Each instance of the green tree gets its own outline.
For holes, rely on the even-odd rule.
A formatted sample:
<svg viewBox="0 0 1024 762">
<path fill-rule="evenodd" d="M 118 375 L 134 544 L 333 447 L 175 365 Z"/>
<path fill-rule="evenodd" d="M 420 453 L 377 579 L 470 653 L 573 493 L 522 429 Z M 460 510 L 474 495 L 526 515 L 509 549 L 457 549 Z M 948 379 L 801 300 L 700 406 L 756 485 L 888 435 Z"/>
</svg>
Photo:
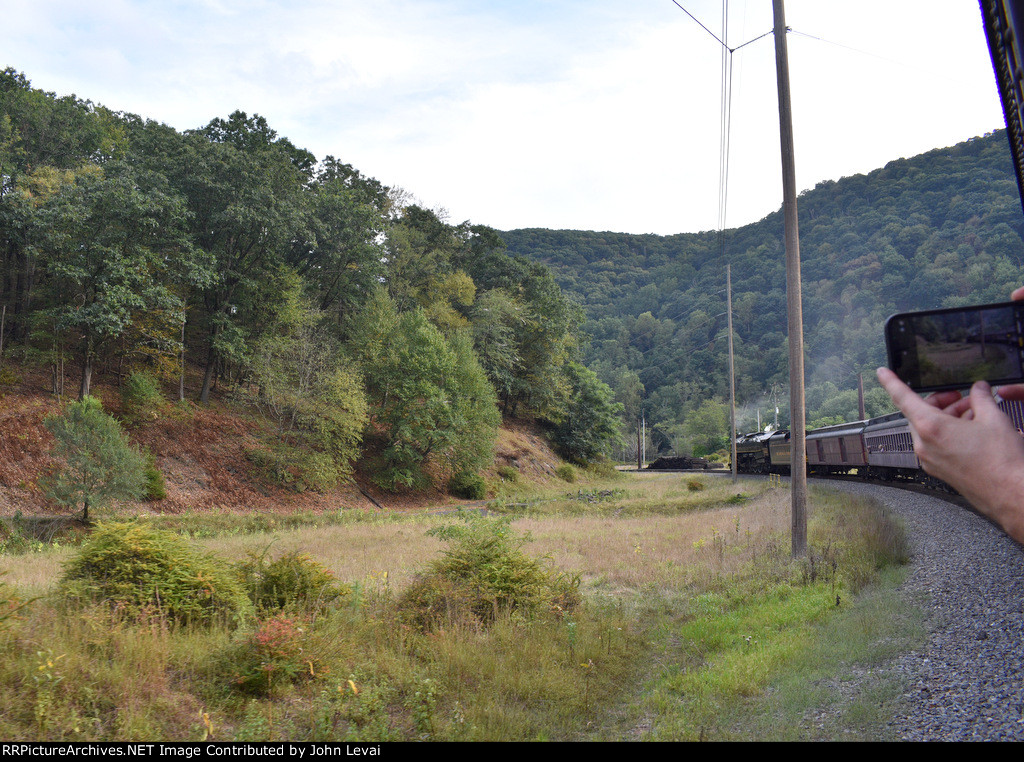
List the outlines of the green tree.
<svg viewBox="0 0 1024 762">
<path fill-rule="evenodd" d="M 295 239 L 288 254 L 288 263 L 305 278 L 316 297 L 316 306 L 322 311 L 332 311 L 340 316 L 348 314 L 360 307 L 373 287 L 384 275 L 383 259 L 384 253 L 380 240 L 387 226 L 386 213 L 388 205 L 386 190 L 375 180 L 364 177 L 349 165 L 342 164 L 332 157 L 327 157 L 319 168 L 305 195 L 303 233 Z"/>
<path fill-rule="evenodd" d="M 202 322 L 206 336 L 205 370 L 199 400 L 207 402 L 217 366 L 227 359 L 243 361 L 250 348 L 249 339 L 266 320 L 266 300 L 277 288 L 287 250 L 303 228 L 302 186 L 308 180 L 313 158 L 274 133 L 260 117 L 237 112 L 227 120 L 214 120 L 205 130 L 187 134 L 189 140 L 171 180 L 187 199 L 192 216 L 190 230 L 196 246 L 212 259 L 213 279 L 201 289 Z"/>
<path fill-rule="evenodd" d="M 45 268 L 50 298 L 48 312 L 58 330 L 69 334 L 77 347 L 81 364 L 80 400 L 89 395 L 95 359 L 103 346 L 126 333 L 141 314 L 157 312 L 179 316 L 184 305 L 169 287 L 169 280 L 164 277 L 171 262 L 187 258 L 191 247 L 184 233 L 185 211 L 180 199 L 168 188 L 163 177 L 152 173 L 138 173 L 122 163 L 115 163 L 103 168 L 93 165 L 80 170 L 43 205 L 48 232 L 40 247 L 45 251 Z"/>
<path fill-rule="evenodd" d="M 62 468 L 51 478 L 43 482 L 46 494 L 60 504 L 74 509 L 81 505 L 83 520 L 88 520 L 90 507 L 105 508 L 114 500 L 139 498 L 146 492 L 145 458 L 131 446 L 117 421 L 104 412 L 98 399 L 87 396 L 80 401 L 69 404 L 63 415 L 48 417 L 44 424 L 56 439 L 55 455 L 62 463 Z"/>
<path fill-rule="evenodd" d="M 729 446 L 729 408 L 727 404 L 715 399 L 707 399 L 685 417 L 684 428 L 693 446 L 693 454 L 699 456 L 711 453 Z"/>
<path fill-rule="evenodd" d="M 450 473 L 479 467 L 489 457 L 499 420 L 494 401 L 494 393 L 471 349 L 468 338 L 458 334 L 449 342 L 419 308 L 399 315 L 394 302 L 379 288 L 352 329 L 352 347 L 364 369 L 368 391 L 374 405 L 371 426 L 380 441 L 379 484 L 389 490 L 421 487 L 430 482 L 433 463 Z"/>
<path fill-rule="evenodd" d="M 622 413 L 622 405 L 613 401 L 614 392 L 590 370 L 578 363 L 569 363 L 566 368 L 567 393 L 553 427 L 552 437 L 554 444 L 565 457 L 576 462 L 585 462 L 593 459 L 617 438 L 619 418 Z"/>
<path fill-rule="evenodd" d="M 523 363 L 520 352 L 519 341 L 525 327 L 525 311 L 522 305 L 504 289 L 496 288 L 482 293 L 473 306 L 471 316 L 471 326 L 474 348 L 481 364 L 498 395 L 504 400 L 509 400 L 516 389 L 517 378 L 523 374 Z"/>
<path fill-rule="evenodd" d="M 359 457 L 363 431 L 368 419 L 367 403 L 361 377 L 356 368 L 347 367 L 337 342 L 324 327 L 323 314 L 311 308 L 303 294 L 297 276 L 285 294 L 282 306 L 253 349 L 250 367 L 251 379 L 258 387 L 257 404 L 276 422 L 280 441 L 300 450 L 290 456 L 305 473 L 304 482 L 321 489 L 330 487 L 351 475 L 353 462 Z"/>
</svg>

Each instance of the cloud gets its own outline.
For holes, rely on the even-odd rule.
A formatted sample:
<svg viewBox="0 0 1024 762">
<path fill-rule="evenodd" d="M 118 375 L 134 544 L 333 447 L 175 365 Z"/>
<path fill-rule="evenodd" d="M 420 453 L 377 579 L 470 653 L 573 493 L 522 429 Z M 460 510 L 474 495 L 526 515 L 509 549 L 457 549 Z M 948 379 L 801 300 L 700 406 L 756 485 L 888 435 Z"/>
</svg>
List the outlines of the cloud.
<svg viewBox="0 0 1024 762">
<path fill-rule="evenodd" d="M 717 224 L 720 46 L 671 2 L 623 3 L 619 0 L 182 0 L 109 0 L 87 4 L 37 0 L 5 8 L 5 60 L 44 89 L 77 95 L 188 130 L 237 109 L 262 114 L 279 133 L 322 157 L 330 153 L 388 184 L 403 186 L 430 205 L 449 207 L 453 217 L 500 227 L 548 226 L 665 233 L 711 229 Z M 920 5 L 864 0 L 854 8 L 812 0 L 789 0 L 788 7 L 799 186 L 872 169 L 892 159 L 955 142 L 998 127 L 1001 119 L 976 6 L 957 0 Z M 729 225 L 757 220 L 781 205 L 773 45 L 770 36 L 735 53 Z M 771 29 L 769 5 L 759 1 L 732 4 L 731 45 Z M 719 3 L 693 0 L 685 5 L 713 29 L 721 23 Z"/>
</svg>

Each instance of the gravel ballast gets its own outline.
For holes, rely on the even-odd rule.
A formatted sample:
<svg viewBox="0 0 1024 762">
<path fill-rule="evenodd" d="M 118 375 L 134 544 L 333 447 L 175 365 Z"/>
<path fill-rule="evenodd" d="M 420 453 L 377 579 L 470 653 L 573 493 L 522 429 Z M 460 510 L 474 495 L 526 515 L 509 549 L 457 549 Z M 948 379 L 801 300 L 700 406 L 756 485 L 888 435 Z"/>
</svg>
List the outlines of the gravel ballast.
<svg viewBox="0 0 1024 762">
<path fill-rule="evenodd" d="M 914 556 L 909 577 L 902 590 L 928 611 L 929 638 L 922 651 L 902 655 L 891 667 L 906 681 L 907 689 L 891 723 L 896 738 L 914 741 L 1024 740 L 1024 550 L 985 519 L 961 507 L 924 494 L 864 484 L 828 482 L 830 487 L 875 497 L 904 522 L 912 543 Z"/>
</svg>

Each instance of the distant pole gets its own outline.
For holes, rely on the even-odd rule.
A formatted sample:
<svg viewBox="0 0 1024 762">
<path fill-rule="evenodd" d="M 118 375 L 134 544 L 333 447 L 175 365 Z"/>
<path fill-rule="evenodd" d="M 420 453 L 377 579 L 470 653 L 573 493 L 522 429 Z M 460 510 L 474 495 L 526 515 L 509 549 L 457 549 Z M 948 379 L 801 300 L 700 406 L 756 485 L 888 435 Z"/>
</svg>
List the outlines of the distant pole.
<svg viewBox="0 0 1024 762">
<path fill-rule="evenodd" d="M 641 440 L 642 456 L 642 461 L 645 465 L 646 461 L 646 423 L 645 414 L 646 413 L 642 412 L 642 436 Z"/>
<path fill-rule="evenodd" d="M 858 373 L 858 407 L 860 420 L 866 420 L 867 418 L 865 408 L 864 396 L 863 377 L 863 373 Z"/>
<path fill-rule="evenodd" d="M 640 471 L 642 470 L 641 440 L 641 424 L 638 420 L 637 429 L 637 470 Z"/>
<path fill-rule="evenodd" d="M 791 106 L 787 40 L 783 0 L 773 0 L 774 27 L 777 73 L 784 203 L 789 351 L 791 444 L 792 556 L 797 557 L 805 556 L 807 551 L 807 479 L 806 472 L 804 372 L 803 356 L 802 298 L 793 132 Z"/>
<path fill-rule="evenodd" d="M 730 386 L 730 423 L 731 445 L 731 469 L 733 481 L 737 476 L 737 446 L 735 384 L 732 308 L 731 289 L 731 264 L 727 264 L 726 272 L 727 282 L 727 313 L 728 335 L 729 372 Z"/>
</svg>

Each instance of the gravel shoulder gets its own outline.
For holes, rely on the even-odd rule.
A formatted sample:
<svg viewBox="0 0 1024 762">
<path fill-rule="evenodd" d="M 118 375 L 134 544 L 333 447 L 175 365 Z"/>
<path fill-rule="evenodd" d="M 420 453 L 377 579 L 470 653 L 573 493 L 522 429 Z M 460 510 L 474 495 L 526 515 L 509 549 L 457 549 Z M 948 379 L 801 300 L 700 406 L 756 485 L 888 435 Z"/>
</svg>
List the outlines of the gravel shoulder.
<svg viewBox="0 0 1024 762">
<path fill-rule="evenodd" d="M 910 741 L 1024 740 L 1024 550 L 981 516 L 937 498 L 903 490 L 845 482 L 828 482 L 828 487 L 874 497 L 902 519 L 912 540 L 914 553 L 910 574 L 902 592 L 927 609 L 929 636 L 923 651 L 904 654 L 889 667 L 899 672 L 908 687 L 891 721 L 895 737 Z"/>
</svg>

